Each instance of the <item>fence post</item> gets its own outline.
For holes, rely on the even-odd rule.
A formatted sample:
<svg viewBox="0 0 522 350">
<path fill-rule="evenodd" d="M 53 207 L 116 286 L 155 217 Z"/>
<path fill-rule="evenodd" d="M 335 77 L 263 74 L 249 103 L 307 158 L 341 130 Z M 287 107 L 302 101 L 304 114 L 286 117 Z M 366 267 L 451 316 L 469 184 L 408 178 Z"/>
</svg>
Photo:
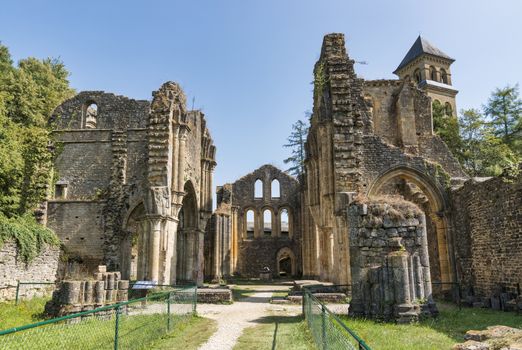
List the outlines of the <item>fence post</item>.
<svg viewBox="0 0 522 350">
<path fill-rule="evenodd" d="M 171 328 L 171 300 L 172 292 L 170 292 L 168 296 L 167 303 L 167 331 L 170 332 Z"/>
<path fill-rule="evenodd" d="M 21 281 L 17 280 L 16 294 L 15 301 L 15 305 L 18 305 L 19 298 L 19 294 L 20 282 Z"/>
<path fill-rule="evenodd" d="M 118 350 L 118 342 L 119 334 L 118 336 L 119 330 L 119 320 L 120 310 L 120 306 L 117 306 L 116 309 L 115 328 L 114 348 L 114 350 Z"/>
<path fill-rule="evenodd" d="M 302 301 L 302 310 L 303 318 L 306 319 L 305 307 L 306 299 L 306 290 L 304 290 Z"/>
<path fill-rule="evenodd" d="M 193 314 L 195 314 L 197 310 L 196 311 L 197 305 L 197 285 L 196 283 L 194 292 L 193 307 Z"/>
<path fill-rule="evenodd" d="M 327 316 L 325 307 L 322 303 L 321 305 L 322 317 L 321 316 L 322 322 L 321 321 L 322 331 L 322 340 L 323 350 L 326 350 L 327 348 L 326 329 L 326 318 Z"/>
</svg>

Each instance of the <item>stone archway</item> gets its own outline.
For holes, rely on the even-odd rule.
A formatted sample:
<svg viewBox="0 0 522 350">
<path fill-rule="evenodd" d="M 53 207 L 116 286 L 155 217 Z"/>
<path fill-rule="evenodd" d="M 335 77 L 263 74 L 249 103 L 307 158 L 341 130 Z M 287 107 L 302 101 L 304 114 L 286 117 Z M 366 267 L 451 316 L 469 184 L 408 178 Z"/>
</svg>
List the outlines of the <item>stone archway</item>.
<svg viewBox="0 0 522 350">
<path fill-rule="evenodd" d="M 430 264 L 430 270 L 433 282 L 449 283 L 454 281 L 454 271 L 451 257 L 452 249 L 449 228 L 448 218 L 446 215 L 447 201 L 445 197 L 444 190 L 440 186 L 436 185 L 436 181 L 428 176 L 414 169 L 407 167 L 396 167 L 382 174 L 374 181 L 369 190 L 368 196 L 389 195 L 401 195 L 404 199 L 414 203 L 425 212 Z M 451 286 L 442 284 L 442 289 L 449 289 Z M 433 290 L 440 290 L 441 287 L 437 285 Z"/>
<path fill-rule="evenodd" d="M 276 262 L 277 276 L 285 275 L 288 276 L 295 276 L 297 272 L 296 269 L 296 262 L 295 255 L 291 249 L 286 246 L 278 251 L 276 258 Z"/>
<path fill-rule="evenodd" d="M 177 283 L 193 283 L 197 281 L 198 247 L 198 213 L 196 193 L 194 187 L 190 181 L 184 185 L 184 195 L 178 217 L 178 223 L 176 249 L 176 269 Z"/>
<path fill-rule="evenodd" d="M 129 212 L 125 221 L 124 231 L 126 234 L 121 241 L 120 246 L 120 269 L 123 279 L 133 280 L 137 280 L 139 275 L 140 264 L 144 258 L 143 249 L 143 242 L 140 242 L 141 222 L 145 213 L 145 209 L 143 203 L 139 203 L 131 210 Z"/>
</svg>

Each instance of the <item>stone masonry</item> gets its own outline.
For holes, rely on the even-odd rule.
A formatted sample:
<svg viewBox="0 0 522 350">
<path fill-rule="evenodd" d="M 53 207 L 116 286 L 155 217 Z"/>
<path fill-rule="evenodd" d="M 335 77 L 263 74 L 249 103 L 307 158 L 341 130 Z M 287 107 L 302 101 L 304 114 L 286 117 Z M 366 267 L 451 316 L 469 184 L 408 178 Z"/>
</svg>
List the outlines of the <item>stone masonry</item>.
<svg viewBox="0 0 522 350">
<path fill-rule="evenodd" d="M 0 301 L 9 300 L 14 300 L 16 295 L 17 281 L 34 282 L 55 282 L 56 280 L 59 262 L 60 250 L 58 247 L 45 246 L 40 253 L 31 262 L 26 263 L 20 260 L 17 247 L 14 242 L 5 242 L 0 249 Z M 48 293 L 49 286 L 45 285 L 32 285 L 30 286 L 21 286 L 19 295 L 23 298 L 28 297 L 40 296 Z"/>
<path fill-rule="evenodd" d="M 428 315 L 437 313 L 432 297 L 431 282 L 425 218 L 424 213 L 414 204 L 399 198 L 386 198 L 379 201 L 375 200 L 361 203 L 353 202 L 348 208 L 348 220 L 350 224 L 350 249 L 352 285 L 352 298 L 349 311 L 353 315 L 387 320 L 395 319 L 400 323 L 416 321 L 421 313 Z"/>
</svg>

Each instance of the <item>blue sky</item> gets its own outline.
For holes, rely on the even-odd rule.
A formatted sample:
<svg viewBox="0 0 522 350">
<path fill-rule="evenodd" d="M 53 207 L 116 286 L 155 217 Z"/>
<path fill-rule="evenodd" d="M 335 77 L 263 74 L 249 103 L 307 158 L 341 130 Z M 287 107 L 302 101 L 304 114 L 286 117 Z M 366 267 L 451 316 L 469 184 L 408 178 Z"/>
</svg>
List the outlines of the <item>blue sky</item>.
<svg viewBox="0 0 522 350">
<path fill-rule="evenodd" d="M 304 112 L 312 109 L 312 68 L 319 55 L 323 35 L 332 32 L 345 32 L 350 57 L 360 61 L 367 61 L 369 65 L 356 65 L 357 74 L 367 79 L 394 78 L 393 72 L 419 33 L 456 60 L 452 67 L 453 85 L 461 91 L 457 97 L 458 108 L 480 107 L 494 88 L 520 82 L 522 55 L 522 0 L 422 1 L 415 0 L 373 1 L 282 0 L 148 1 L 55 1 L 3 0 L 0 9 L 0 41 L 9 48 L 15 60 L 26 57 L 60 57 L 71 72 L 70 81 L 75 90 L 103 90 L 138 99 L 150 99 L 152 91 L 168 80 L 179 81 L 188 96 L 189 106 L 203 109 L 218 149 L 214 184 L 219 185 L 236 179 L 267 162 L 285 168 L 282 160 L 288 156 L 288 150 L 282 148 L 294 122 L 304 117 Z"/>
</svg>

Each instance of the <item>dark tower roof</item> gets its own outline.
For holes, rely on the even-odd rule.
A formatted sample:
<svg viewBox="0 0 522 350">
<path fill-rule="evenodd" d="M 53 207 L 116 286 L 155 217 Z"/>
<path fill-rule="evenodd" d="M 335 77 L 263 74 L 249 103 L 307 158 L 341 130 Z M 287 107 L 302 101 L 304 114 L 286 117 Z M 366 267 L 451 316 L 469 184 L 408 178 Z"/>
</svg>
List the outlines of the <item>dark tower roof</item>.
<svg viewBox="0 0 522 350">
<path fill-rule="evenodd" d="M 452 62 L 455 60 L 450 57 L 439 49 L 433 45 L 424 38 L 419 35 L 418 37 L 405 56 L 397 68 L 393 73 L 397 73 L 400 69 L 404 67 L 412 61 L 423 54 L 427 54 L 439 57 L 444 58 Z"/>
</svg>

